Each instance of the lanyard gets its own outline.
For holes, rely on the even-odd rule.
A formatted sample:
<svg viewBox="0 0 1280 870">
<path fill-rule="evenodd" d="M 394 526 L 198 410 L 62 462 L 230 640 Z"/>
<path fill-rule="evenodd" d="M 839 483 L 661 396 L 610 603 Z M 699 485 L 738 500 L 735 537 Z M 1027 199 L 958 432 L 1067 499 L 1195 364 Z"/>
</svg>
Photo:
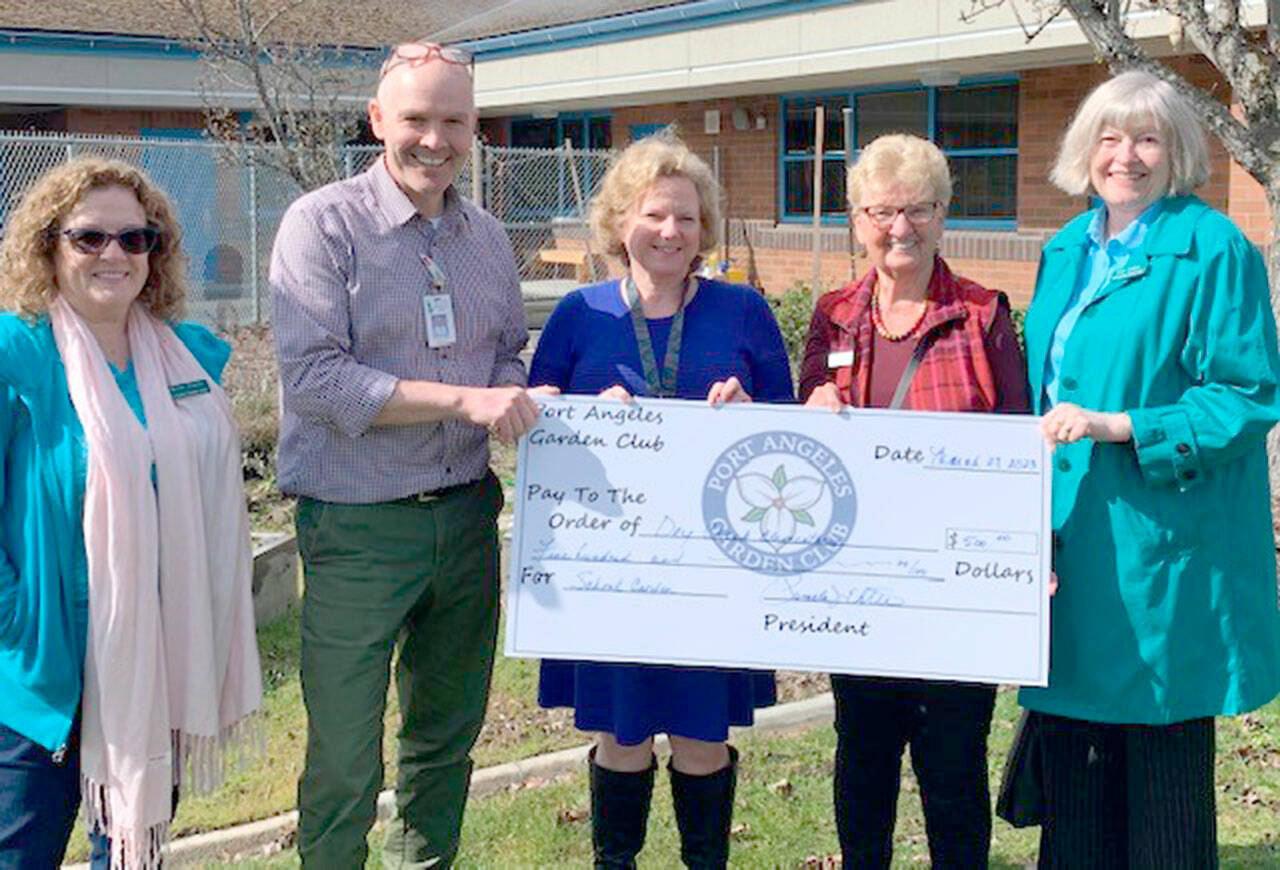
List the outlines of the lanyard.
<svg viewBox="0 0 1280 870">
<path fill-rule="evenodd" d="M 628 275 L 623 282 L 624 298 L 628 306 L 648 389 L 652 396 L 660 398 L 675 396 L 682 339 L 685 301 L 688 297 L 691 286 L 687 284 L 678 309 L 673 318 L 661 371 L 658 369 L 647 322 L 645 318 L 637 289 L 632 278 Z M 698 280 L 691 277 L 690 282 Z"/>
<path fill-rule="evenodd" d="M 423 253 L 419 254 L 420 259 L 428 273 L 430 284 L 430 289 L 437 294 L 443 293 L 447 282 L 447 277 L 441 268 L 430 255 Z"/>
</svg>

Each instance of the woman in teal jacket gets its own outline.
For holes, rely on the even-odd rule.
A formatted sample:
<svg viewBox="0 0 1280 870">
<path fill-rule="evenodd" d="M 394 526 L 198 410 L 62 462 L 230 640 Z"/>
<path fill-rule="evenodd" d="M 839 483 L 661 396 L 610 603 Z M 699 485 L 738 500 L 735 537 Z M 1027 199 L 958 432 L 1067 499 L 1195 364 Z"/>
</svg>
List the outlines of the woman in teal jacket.
<svg viewBox="0 0 1280 870">
<path fill-rule="evenodd" d="M 58 866 L 84 790 L 97 868 L 157 867 L 179 780 L 189 771 L 202 778 L 261 694 L 249 587 L 251 567 L 237 436 L 219 381 L 229 348 L 200 325 L 171 323 L 187 289 L 180 232 L 167 199 L 140 170 L 118 161 L 84 158 L 54 168 L 39 179 L 8 218 L 0 268 L 0 378 L 0 828 L 0 869 Z"/>
<path fill-rule="evenodd" d="M 1100 85 L 1083 103 L 1062 144 L 1051 179 L 1070 194 L 1094 194 L 1101 205 L 1072 221 L 1045 246 L 1026 329 L 1031 396 L 1053 455 L 1054 564 L 1059 585 L 1053 603 L 1050 685 L 1021 690 L 1045 785 L 1040 867 L 1216 867 L 1213 716 L 1243 713 L 1266 703 L 1280 690 L 1280 632 L 1265 436 L 1280 417 L 1280 362 L 1263 258 L 1231 222 L 1188 193 L 1208 176 L 1205 137 L 1193 109 L 1172 87 L 1145 73 L 1129 72 Z"/>
</svg>

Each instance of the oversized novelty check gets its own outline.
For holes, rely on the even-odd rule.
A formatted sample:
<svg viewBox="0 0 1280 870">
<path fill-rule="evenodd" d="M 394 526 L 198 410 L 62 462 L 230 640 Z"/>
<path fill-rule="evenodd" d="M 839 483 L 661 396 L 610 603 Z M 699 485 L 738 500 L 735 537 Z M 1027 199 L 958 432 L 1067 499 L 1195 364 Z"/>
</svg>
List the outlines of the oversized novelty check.
<svg viewBox="0 0 1280 870">
<path fill-rule="evenodd" d="M 698 402 L 638 399 L 631 405 L 579 396 L 541 400 L 541 418 L 519 445 L 505 652 L 511 656 L 824 671 L 1027 685 L 1046 685 L 1049 647 L 1050 475 L 1035 417 L 1005 415 L 853 410 L 839 414 L 794 406 L 736 405 L 713 408 Z"/>
</svg>

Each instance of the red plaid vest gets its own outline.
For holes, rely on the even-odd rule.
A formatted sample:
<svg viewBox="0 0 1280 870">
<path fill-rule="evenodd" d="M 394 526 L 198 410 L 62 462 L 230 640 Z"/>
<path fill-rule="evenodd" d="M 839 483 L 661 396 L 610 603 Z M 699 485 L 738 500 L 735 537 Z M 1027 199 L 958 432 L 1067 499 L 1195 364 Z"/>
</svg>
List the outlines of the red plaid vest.
<svg viewBox="0 0 1280 870">
<path fill-rule="evenodd" d="M 1009 305 L 1005 295 L 953 274 L 939 256 L 926 293 L 931 305 L 918 329 L 920 337 L 931 341 L 911 382 L 904 403 L 904 408 L 937 411 L 993 411 L 1000 405 L 1000 393 L 984 344 L 1000 307 Z M 869 403 L 873 329 L 869 308 L 877 272 L 872 268 L 863 278 L 819 298 L 800 374 L 801 401 L 819 384 L 834 381 L 845 404 L 866 407 Z M 828 367 L 829 354 L 853 350 L 852 364 Z"/>
</svg>

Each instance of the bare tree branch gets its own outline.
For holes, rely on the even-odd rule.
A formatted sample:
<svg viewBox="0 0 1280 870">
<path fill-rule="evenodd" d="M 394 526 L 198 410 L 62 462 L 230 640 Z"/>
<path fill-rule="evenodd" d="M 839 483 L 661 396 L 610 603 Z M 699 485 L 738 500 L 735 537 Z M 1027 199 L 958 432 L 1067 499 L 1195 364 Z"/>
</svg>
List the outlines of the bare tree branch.
<svg viewBox="0 0 1280 870">
<path fill-rule="evenodd" d="M 359 80 L 363 52 L 288 38 L 288 24 L 319 8 L 314 0 L 292 0 L 270 4 L 254 0 L 177 0 L 181 9 L 191 18 L 198 36 L 192 43 L 200 52 L 207 73 L 204 84 L 208 132 L 242 159 L 249 159 L 285 173 L 306 190 L 314 188 L 342 176 L 342 146 L 358 131 L 364 108 L 358 98 L 366 85 Z M 224 94 L 246 91 L 252 94 L 256 105 L 248 121 L 243 124 Z"/>
<path fill-rule="evenodd" d="M 1266 39 L 1260 34 L 1250 31 L 1240 19 L 1238 0 L 1229 3 L 1221 0 L 1209 15 L 1205 3 L 1192 0 L 1164 0 L 1161 4 L 1165 11 L 1181 20 L 1186 34 L 1199 51 L 1220 71 L 1230 86 L 1244 116 L 1244 122 L 1234 124 L 1240 135 L 1231 137 L 1210 118 L 1211 129 L 1221 137 L 1233 157 L 1265 186 L 1276 176 L 1280 144 L 1280 60 L 1270 51 Z"/>
<path fill-rule="evenodd" d="M 1248 171 L 1266 185 L 1275 171 L 1274 161 L 1258 140 L 1259 130 L 1251 123 L 1247 125 L 1232 115 L 1228 105 L 1208 92 L 1192 84 L 1166 64 L 1151 57 L 1125 29 L 1124 22 L 1112 20 L 1098 0 L 1064 0 L 1064 4 L 1095 49 L 1114 71 L 1142 69 L 1164 80 L 1179 90 L 1203 116 L 1209 127 L 1223 142 L 1233 157 Z M 1237 17 L 1234 29 L 1229 27 L 1215 36 L 1203 3 L 1186 0 L 1162 0 L 1161 6 L 1182 21 L 1186 34 L 1196 46 L 1221 71 L 1245 109 L 1246 120 L 1251 121 L 1244 90 L 1255 91 L 1256 69 Z"/>
<path fill-rule="evenodd" d="M 1280 57 L 1280 0 L 1266 0 L 1267 16 L 1267 24 L 1266 28 L 1268 49 L 1273 57 Z"/>
<path fill-rule="evenodd" d="M 1029 0 L 1035 14 L 1033 18 L 1024 18 L 1020 3 L 1005 0 L 970 0 L 970 9 L 960 11 L 960 20 L 968 24 L 990 10 L 1007 5 L 1029 43 L 1065 11 L 1061 0 Z"/>
<path fill-rule="evenodd" d="M 1115 71 L 1140 68 L 1171 84 L 1194 105 L 1235 161 L 1261 184 L 1271 214 L 1271 240 L 1268 263 L 1273 309 L 1280 318 L 1280 0 L 1266 0 L 1267 20 L 1265 27 L 1251 29 L 1241 15 L 1240 0 L 1138 0 L 1147 9 L 1158 8 L 1172 17 L 1175 39 L 1185 36 L 1217 68 L 1231 89 L 1230 97 L 1238 106 L 1244 120 L 1237 119 L 1223 101 L 1188 81 L 1165 63 L 1152 57 L 1126 30 L 1129 4 L 1116 16 L 1116 0 L 1061 0 L 1098 54 Z M 970 12 L 961 16 L 965 20 L 1002 5 L 1041 7 L 1047 0 L 970 0 Z M 1273 488 L 1280 489 L 1280 434 L 1272 434 L 1271 475 Z"/>
</svg>

